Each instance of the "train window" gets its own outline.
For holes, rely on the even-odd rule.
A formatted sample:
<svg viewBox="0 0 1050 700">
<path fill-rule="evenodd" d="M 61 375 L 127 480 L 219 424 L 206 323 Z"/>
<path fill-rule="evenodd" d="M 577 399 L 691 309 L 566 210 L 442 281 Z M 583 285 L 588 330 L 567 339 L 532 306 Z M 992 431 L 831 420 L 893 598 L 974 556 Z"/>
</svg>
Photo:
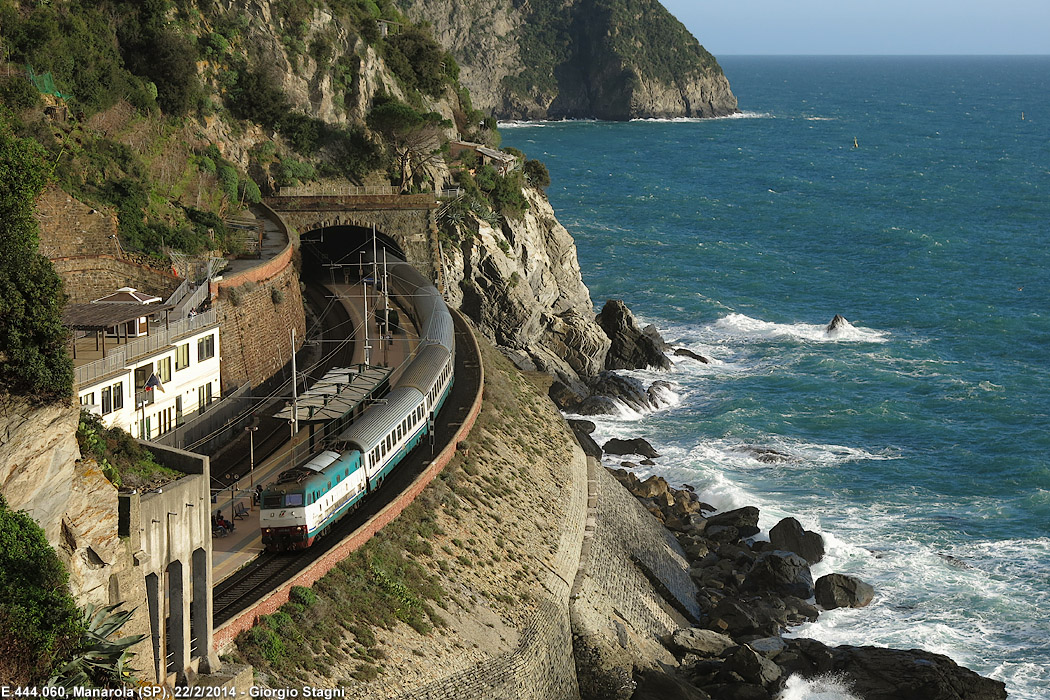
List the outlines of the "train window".
<svg viewBox="0 0 1050 700">
<path fill-rule="evenodd" d="M 263 508 L 280 508 L 282 505 L 282 497 L 279 493 L 274 495 L 264 495 L 263 500 Z"/>
<path fill-rule="evenodd" d="M 303 505 L 303 493 L 294 493 L 292 494 L 287 494 L 285 498 L 284 507 L 295 507 Z"/>
</svg>

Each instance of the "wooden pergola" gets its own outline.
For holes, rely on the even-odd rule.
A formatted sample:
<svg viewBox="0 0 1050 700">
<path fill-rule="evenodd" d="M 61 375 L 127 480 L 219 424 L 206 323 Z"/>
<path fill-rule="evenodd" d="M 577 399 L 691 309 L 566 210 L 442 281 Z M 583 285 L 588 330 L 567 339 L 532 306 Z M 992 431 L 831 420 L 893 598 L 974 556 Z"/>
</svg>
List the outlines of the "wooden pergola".
<svg viewBox="0 0 1050 700">
<path fill-rule="evenodd" d="M 95 333 L 96 351 L 101 349 L 102 357 L 106 355 L 106 330 L 115 327 L 117 345 L 121 344 L 121 328 L 124 334 L 123 344 L 129 342 L 126 323 L 145 317 L 156 317 L 163 312 L 166 329 L 170 310 L 175 309 L 174 305 L 100 303 L 68 304 L 62 313 L 62 324 L 74 331 L 89 331 Z M 73 359 L 76 359 L 76 337 L 73 336 Z M 149 327 L 147 323 L 147 337 L 149 334 Z"/>
</svg>

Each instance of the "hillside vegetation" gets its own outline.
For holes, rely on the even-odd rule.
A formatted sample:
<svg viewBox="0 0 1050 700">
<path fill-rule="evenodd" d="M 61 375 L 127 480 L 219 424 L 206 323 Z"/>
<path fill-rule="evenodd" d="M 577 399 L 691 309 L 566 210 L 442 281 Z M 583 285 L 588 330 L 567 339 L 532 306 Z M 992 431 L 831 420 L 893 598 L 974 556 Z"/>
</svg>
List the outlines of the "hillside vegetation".
<svg viewBox="0 0 1050 700">
<path fill-rule="evenodd" d="M 37 252 L 36 226 L 31 217 L 34 198 L 50 182 L 89 205 L 117 213 L 120 250 L 136 259 L 169 268 L 169 253 L 238 255 L 243 249 L 242 235 L 225 227 L 225 217 L 280 187 L 318 180 L 394 185 L 404 191 L 431 191 L 448 179 L 458 181 L 469 193 L 456 209 L 496 218 L 523 212 L 520 171 L 511 186 L 485 169 L 476 182 L 468 164 L 451 162 L 446 144 L 458 136 L 498 146 L 494 120 L 485 122 L 458 81 L 458 65 L 425 27 L 407 20 L 390 0 L 254 0 L 233 5 L 209 0 L 75 0 L 46 2 L 0 0 L 0 33 L 5 63 L 0 63 L 0 190 L 5 237 L 0 247 L 0 315 L 4 319 L 0 374 L 4 390 L 50 400 L 70 395 L 72 375 L 64 347 L 61 281 Z M 462 220 L 451 217 L 450 236 L 458 237 Z"/>
</svg>

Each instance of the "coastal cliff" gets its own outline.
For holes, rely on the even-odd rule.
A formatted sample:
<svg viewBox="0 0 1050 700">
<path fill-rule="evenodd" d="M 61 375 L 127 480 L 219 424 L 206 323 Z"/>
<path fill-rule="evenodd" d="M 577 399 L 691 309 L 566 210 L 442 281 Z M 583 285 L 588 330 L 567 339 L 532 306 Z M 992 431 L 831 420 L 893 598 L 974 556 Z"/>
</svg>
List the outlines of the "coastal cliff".
<svg viewBox="0 0 1050 700">
<path fill-rule="evenodd" d="M 432 24 L 436 38 L 453 52 L 461 67 L 461 81 L 470 91 L 475 106 L 501 119 L 520 120 L 583 118 L 622 120 L 637 118 L 700 117 L 723 116 L 737 112 L 737 101 L 716 59 L 656 0 L 574 0 L 566 3 L 542 0 L 521 3 L 508 0 L 410 0 L 406 6 L 409 16 Z"/>
</svg>

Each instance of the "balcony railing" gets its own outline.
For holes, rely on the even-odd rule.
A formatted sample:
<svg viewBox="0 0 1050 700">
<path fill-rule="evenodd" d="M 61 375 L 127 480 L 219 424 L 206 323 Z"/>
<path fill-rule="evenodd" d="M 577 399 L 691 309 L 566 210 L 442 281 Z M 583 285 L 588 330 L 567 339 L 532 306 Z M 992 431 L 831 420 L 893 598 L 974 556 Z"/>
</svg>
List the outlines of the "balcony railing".
<svg viewBox="0 0 1050 700">
<path fill-rule="evenodd" d="M 203 313 L 170 322 L 167 328 L 162 326 L 150 329 L 150 335 L 132 340 L 125 344 L 107 350 L 107 357 L 75 367 L 74 385 L 79 388 L 92 383 L 108 375 L 124 369 L 136 359 L 156 353 L 184 337 L 216 323 L 217 319 L 215 309 Z"/>
</svg>

